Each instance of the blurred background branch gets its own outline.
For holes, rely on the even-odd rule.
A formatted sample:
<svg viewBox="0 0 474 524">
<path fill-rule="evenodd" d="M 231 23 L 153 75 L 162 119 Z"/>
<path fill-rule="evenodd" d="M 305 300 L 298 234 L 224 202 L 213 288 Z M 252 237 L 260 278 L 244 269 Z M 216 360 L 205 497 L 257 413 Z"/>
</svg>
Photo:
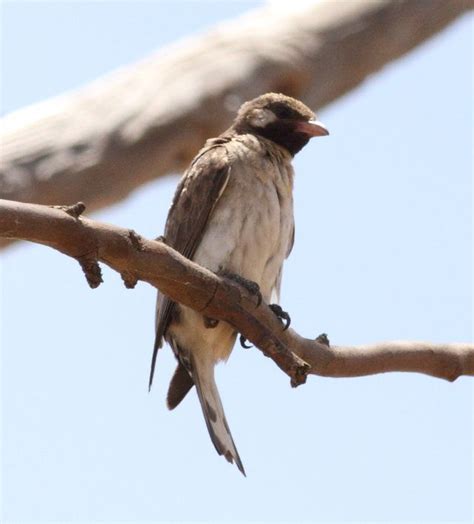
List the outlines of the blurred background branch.
<svg viewBox="0 0 474 524">
<path fill-rule="evenodd" d="M 119 201 L 144 182 L 183 169 L 207 137 L 216 135 L 227 127 L 241 102 L 267 91 L 283 92 L 299 98 L 315 108 L 321 108 L 357 86 L 369 75 L 416 46 L 473 7 L 473 0 L 386 0 L 339 2 L 323 0 L 315 3 L 292 4 L 291 9 L 274 5 L 256 10 L 232 22 L 220 25 L 202 36 L 188 39 L 162 50 L 137 64 L 121 69 L 80 90 L 31 106 L 6 116 L 1 124 L 0 198 L 46 204 L 84 201 L 91 211 Z"/>
</svg>

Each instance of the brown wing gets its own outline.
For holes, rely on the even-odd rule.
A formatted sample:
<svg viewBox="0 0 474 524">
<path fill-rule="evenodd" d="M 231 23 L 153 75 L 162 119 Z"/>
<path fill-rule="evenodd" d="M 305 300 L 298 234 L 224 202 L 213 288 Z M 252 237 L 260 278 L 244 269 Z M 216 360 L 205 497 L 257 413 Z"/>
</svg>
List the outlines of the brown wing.
<svg viewBox="0 0 474 524">
<path fill-rule="evenodd" d="M 230 167 L 226 148 L 222 145 L 223 139 L 216 139 L 196 157 L 178 185 L 167 219 L 165 230 L 165 243 L 187 258 L 192 259 L 214 208 L 225 188 L 229 179 Z M 162 345 L 164 336 L 176 304 L 163 294 L 159 292 L 157 297 L 156 318 L 156 336 L 150 372 L 149 389 L 152 384 L 157 352 Z"/>
<path fill-rule="evenodd" d="M 279 302 L 280 296 L 281 285 L 282 277 L 283 266 L 281 266 L 276 279 L 274 289 L 275 297 L 273 297 L 273 291 L 271 300 L 276 300 L 277 304 Z M 286 254 L 285 258 L 288 258 L 293 248 L 295 239 L 295 225 L 293 221 L 293 225 L 290 240 L 288 245 Z"/>
</svg>

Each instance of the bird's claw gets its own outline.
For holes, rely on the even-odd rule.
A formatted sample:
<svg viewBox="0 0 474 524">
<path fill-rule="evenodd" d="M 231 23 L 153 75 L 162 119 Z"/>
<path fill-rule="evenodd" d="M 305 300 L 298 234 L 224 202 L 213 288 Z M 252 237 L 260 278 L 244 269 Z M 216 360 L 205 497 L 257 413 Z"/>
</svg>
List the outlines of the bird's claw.
<svg viewBox="0 0 474 524">
<path fill-rule="evenodd" d="M 262 296 L 259 285 L 256 283 L 252 281 L 248 280 L 246 280 L 246 284 L 244 284 L 244 286 L 251 294 L 257 298 L 257 307 L 261 306 L 262 300 Z"/>
<path fill-rule="evenodd" d="M 248 349 L 252 347 L 252 345 L 246 345 L 246 341 L 247 339 L 242 335 L 240 335 L 239 340 L 240 343 L 243 348 Z"/>
<path fill-rule="evenodd" d="M 245 278 L 235 273 L 229 272 L 224 269 L 222 269 L 218 272 L 225 277 L 235 282 L 245 288 L 251 295 L 256 296 L 257 300 L 257 307 L 261 305 L 262 299 L 262 295 L 260 290 L 260 286 L 255 282 L 251 280 Z"/>
<path fill-rule="evenodd" d="M 270 308 L 277 317 L 281 320 L 284 325 L 283 330 L 287 330 L 291 323 L 291 319 L 288 313 L 281 308 L 282 307 L 277 304 L 270 304 L 269 306 Z"/>
</svg>

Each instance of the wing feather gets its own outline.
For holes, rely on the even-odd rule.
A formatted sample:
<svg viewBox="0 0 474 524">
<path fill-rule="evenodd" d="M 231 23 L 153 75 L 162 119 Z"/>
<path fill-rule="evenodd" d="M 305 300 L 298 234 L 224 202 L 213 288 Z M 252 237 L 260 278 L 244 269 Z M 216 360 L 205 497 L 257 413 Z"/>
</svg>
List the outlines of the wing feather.
<svg viewBox="0 0 474 524">
<path fill-rule="evenodd" d="M 226 188 L 230 174 L 230 165 L 227 150 L 221 139 L 217 144 L 212 144 L 201 151 L 183 176 L 177 188 L 168 216 L 165 228 L 165 243 L 187 258 L 192 259 L 201 239 L 213 210 Z M 157 352 L 162 345 L 165 333 L 175 308 L 176 304 L 163 294 L 158 292 L 156 311 L 156 335 L 151 365 L 149 381 L 149 389 L 152 384 Z"/>
</svg>

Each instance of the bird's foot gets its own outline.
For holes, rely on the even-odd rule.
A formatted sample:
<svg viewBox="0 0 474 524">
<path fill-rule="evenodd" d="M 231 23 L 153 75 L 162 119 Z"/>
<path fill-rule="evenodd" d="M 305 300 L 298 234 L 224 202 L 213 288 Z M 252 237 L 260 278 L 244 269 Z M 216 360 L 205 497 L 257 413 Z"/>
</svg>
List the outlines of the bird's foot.
<svg viewBox="0 0 474 524">
<path fill-rule="evenodd" d="M 243 348 L 248 349 L 252 347 L 252 345 L 247 345 L 246 343 L 247 339 L 242 335 L 240 335 L 239 340 L 240 344 Z"/>
<path fill-rule="evenodd" d="M 230 272 L 224 269 L 220 269 L 219 274 L 231 280 L 245 288 L 249 293 L 257 298 L 257 307 L 261 305 L 262 299 L 262 295 L 260 290 L 260 286 L 255 282 L 245 278 L 235 273 Z"/>
<path fill-rule="evenodd" d="M 291 319 L 288 313 L 283 310 L 278 304 L 270 304 L 269 306 L 270 308 L 274 313 L 282 322 L 284 326 L 283 330 L 287 330 L 291 323 Z"/>
</svg>

